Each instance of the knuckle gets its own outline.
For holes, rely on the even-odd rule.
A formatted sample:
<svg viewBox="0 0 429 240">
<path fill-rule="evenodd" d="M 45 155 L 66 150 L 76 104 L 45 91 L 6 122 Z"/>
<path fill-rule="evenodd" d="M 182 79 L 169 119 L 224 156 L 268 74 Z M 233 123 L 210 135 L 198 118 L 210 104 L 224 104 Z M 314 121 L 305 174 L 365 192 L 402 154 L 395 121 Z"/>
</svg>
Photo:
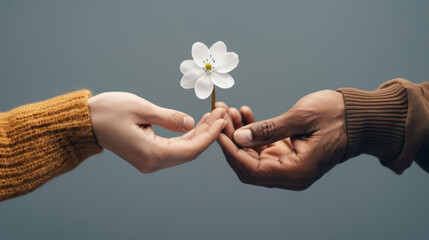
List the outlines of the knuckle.
<svg viewBox="0 0 429 240">
<path fill-rule="evenodd" d="M 182 149 L 184 154 L 182 155 L 185 160 L 189 161 L 194 160 L 200 155 L 200 151 L 196 150 L 194 146 L 191 143 L 184 145 L 183 149 Z M 179 156 L 171 156 L 171 158 L 176 158 Z"/>
<path fill-rule="evenodd" d="M 391 80 L 394 81 L 403 81 L 407 79 L 402 78 L 395 78 Z"/>
<path fill-rule="evenodd" d="M 140 105 L 139 109 L 136 109 L 138 115 L 143 114 L 140 112 L 145 112 L 143 113 L 145 120 L 152 120 L 157 118 L 157 112 L 158 112 L 156 108 L 151 103 L 144 101 L 145 102 L 141 102 Z"/>
<path fill-rule="evenodd" d="M 310 108 L 302 108 L 295 110 L 291 113 L 296 121 L 293 122 L 295 123 L 293 127 L 299 131 L 300 132 L 310 132 L 316 126 L 317 126 L 320 119 L 320 112 L 314 110 Z"/>
<path fill-rule="evenodd" d="M 208 118 L 210 115 L 210 113 L 205 113 L 202 118 L 203 119 Z"/>
<path fill-rule="evenodd" d="M 137 112 L 139 113 L 143 111 L 144 111 L 146 115 L 151 116 L 153 116 L 155 112 L 155 105 L 154 105 L 146 100 L 142 99 L 142 100 L 137 102 L 136 104 L 137 108 L 135 107 L 134 107 Z"/>
<path fill-rule="evenodd" d="M 170 121 L 169 121 L 172 127 L 175 128 L 181 128 L 183 124 L 183 115 L 181 113 L 177 112 L 172 112 L 166 117 L 168 117 Z"/>
<path fill-rule="evenodd" d="M 263 123 L 259 125 L 256 131 L 257 131 L 256 136 L 260 136 L 260 137 L 265 139 L 270 138 L 273 136 L 274 136 L 276 125 L 271 121 L 264 121 Z"/>
</svg>

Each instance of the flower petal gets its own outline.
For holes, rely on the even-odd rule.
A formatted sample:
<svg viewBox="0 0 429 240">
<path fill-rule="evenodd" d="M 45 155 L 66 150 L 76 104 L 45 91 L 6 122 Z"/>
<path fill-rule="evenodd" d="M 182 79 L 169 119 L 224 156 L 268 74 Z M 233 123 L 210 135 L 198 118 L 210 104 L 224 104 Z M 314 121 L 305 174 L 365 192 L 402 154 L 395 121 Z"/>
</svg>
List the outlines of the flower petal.
<svg viewBox="0 0 429 240">
<path fill-rule="evenodd" d="M 231 75 L 230 75 L 227 73 L 219 73 L 215 71 L 214 71 L 209 75 L 211 75 L 211 79 L 214 85 L 224 89 L 229 88 L 231 88 L 234 84 L 235 82 Z"/>
<path fill-rule="evenodd" d="M 227 48 L 224 42 L 220 41 L 219 41 L 215 43 L 210 47 L 210 53 L 215 60 L 216 60 L 216 58 L 226 53 L 227 52 Z"/>
<path fill-rule="evenodd" d="M 192 69 L 200 68 L 195 64 L 194 60 L 187 60 L 183 61 L 180 65 L 180 70 L 182 74 L 184 74 L 188 71 Z"/>
<path fill-rule="evenodd" d="M 185 73 L 180 82 L 180 84 L 183 88 L 188 89 L 194 88 L 196 81 L 206 72 L 202 69 L 200 68 L 196 68 L 190 70 Z"/>
<path fill-rule="evenodd" d="M 199 78 L 196 83 L 194 89 L 197 97 L 201 99 L 205 99 L 211 95 L 213 88 L 213 84 L 211 81 L 209 74 L 205 74 Z"/>
<path fill-rule="evenodd" d="M 201 67 L 204 67 L 205 64 L 202 62 L 209 59 L 209 51 L 208 47 L 204 44 L 200 42 L 197 42 L 193 44 L 192 49 L 192 56 L 196 64 Z"/>
<path fill-rule="evenodd" d="M 239 63 L 239 59 L 237 54 L 233 52 L 230 52 L 223 54 L 215 59 L 217 60 L 216 61 L 214 70 L 215 70 L 221 73 L 225 73 L 229 72 L 235 68 L 238 64 Z"/>
</svg>

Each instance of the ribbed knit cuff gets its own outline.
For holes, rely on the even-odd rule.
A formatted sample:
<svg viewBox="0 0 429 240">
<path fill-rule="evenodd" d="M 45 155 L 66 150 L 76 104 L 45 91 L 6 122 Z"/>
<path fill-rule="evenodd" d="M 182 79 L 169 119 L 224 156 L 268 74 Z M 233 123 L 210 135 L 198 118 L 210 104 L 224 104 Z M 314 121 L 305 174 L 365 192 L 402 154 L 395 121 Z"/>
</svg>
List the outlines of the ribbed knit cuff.
<svg viewBox="0 0 429 240">
<path fill-rule="evenodd" d="M 76 167 L 86 158 L 102 151 L 95 138 L 92 130 L 88 105 L 87 101 L 91 94 L 88 90 L 81 90 L 50 99 L 45 101 L 22 106 L 8 112 L 0 114 L 0 201 L 27 193 L 42 185 L 47 181 Z"/>
<path fill-rule="evenodd" d="M 382 89 L 378 89 L 372 92 L 348 88 L 337 89 L 337 91 L 343 93 L 345 105 L 348 140 L 348 150 L 345 159 L 348 159 L 363 153 L 371 154 L 379 158 L 382 164 L 386 164 L 394 160 L 401 153 L 404 141 L 405 133 L 405 125 L 408 107 L 407 92 L 401 84 L 393 84 Z"/>
</svg>

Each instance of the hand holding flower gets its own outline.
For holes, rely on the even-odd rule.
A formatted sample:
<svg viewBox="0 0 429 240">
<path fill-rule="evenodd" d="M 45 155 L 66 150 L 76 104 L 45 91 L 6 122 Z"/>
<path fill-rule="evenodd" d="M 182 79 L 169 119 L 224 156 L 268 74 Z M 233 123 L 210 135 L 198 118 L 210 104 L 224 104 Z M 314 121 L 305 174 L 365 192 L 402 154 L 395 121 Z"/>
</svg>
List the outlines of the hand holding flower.
<svg viewBox="0 0 429 240">
<path fill-rule="evenodd" d="M 228 123 L 218 140 L 228 162 L 242 182 L 256 185 L 296 190 L 302 190 L 308 187 L 343 159 L 347 146 L 347 138 L 345 122 L 345 108 L 342 94 L 334 91 L 326 90 L 310 94 L 302 98 L 288 111 L 274 118 L 255 122 L 253 112 L 247 107 L 243 107 L 240 112 L 233 108 L 229 108 L 223 103 L 217 103 L 217 107 L 226 108 Z M 242 126 L 242 119 L 248 125 Z"/>
</svg>

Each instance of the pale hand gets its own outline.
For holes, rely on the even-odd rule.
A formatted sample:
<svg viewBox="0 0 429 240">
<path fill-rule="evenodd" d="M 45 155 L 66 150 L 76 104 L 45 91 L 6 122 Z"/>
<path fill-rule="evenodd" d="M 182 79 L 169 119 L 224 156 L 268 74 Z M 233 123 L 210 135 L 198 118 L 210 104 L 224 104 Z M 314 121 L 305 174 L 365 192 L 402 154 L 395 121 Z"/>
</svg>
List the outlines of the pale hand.
<svg viewBox="0 0 429 240">
<path fill-rule="evenodd" d="M 194 122 L 193 118 L 188 115 L 178 111 L 157 106 L 146 100 L 130 93 L 120 92 L 108 92 L 94 96 L 88 100 L 90 112 L 92 127 L 99 144 L 104 148 L 108 149 L 127 161 L 142 173 L 151 173 L 161 169 L 171 167 L 195 159 L 202 152 L 213 142 L 217 139 L 220 133 L 226 124 L 224 119 L 225 109 L 218 109 L 210 113 L 205 114 L 197 125 L 193 130 Z M 181 136 L 168 139 L 156 135 L 153 130 L 152 125 L 156 125 L 177 132 L 188 132 Z"/>
</svg>

